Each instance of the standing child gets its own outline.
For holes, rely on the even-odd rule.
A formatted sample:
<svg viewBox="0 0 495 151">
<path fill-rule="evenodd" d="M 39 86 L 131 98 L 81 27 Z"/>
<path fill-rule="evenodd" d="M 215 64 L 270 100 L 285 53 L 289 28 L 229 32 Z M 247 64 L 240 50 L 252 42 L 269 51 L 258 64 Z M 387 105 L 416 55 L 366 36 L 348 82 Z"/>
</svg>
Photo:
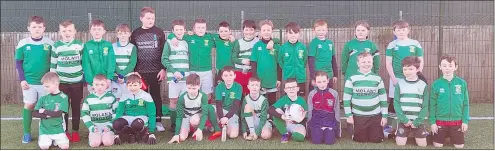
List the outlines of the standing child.
<svg viewBox="0 0 495 151">
<path fill-rule="evenodd" d="M 59 90 L 59 84 L 60 80 L 57 74 L 53 72 L 48 72 L 43 76 L 41 80 L 43 84 L 45 91 L 49 94 L 44 96 L 39 99 L 33 112 L 33 115 L 41 119 L 39 125 L 39 135 L 38 144 L 40 149 L 47 150 L 53 143 L 53 145 L 65 150 L 69 148 L 69 140 L 65 134 L 64 135 L 65 130 L 64 119 L 63 120 L 64 113 L 68 113 L 68 96 Z"/>
<path fill-rule="evenodd" d="M 225 66 L 221 71 L 222 78 L 223 82 L 219 83 L 215 90 L 215 94 L 216 104 L 215 109 L 220 125 L 227 126 L 227 135 L 231 138 L 236 138 L 239 133 L 239 119 L 238 112 L 241 106 L 242 86 L 234 81 L 236 77 L 233 66 Z M 217 139 L 213 137 L 212 139 Z"/>
<path fill-rule="evenodd" d="M 287 80 L 289 78 L 294 78 L 297 80 L 298 86 L 300 90 L 298 95 L 304 97 L 306 92 L 306 75 L 307 55 L 307 51 L 306 47 L 303 43 L 299 41 L 300 31 L 300 26 L 294 22 L 289 22 L 285 27 L 287 37 L 288 41 L 283 44 L 280 48 L 278 55 L 278 60 L 279 64 L 282 69 L 283 80 Z"/>
<path fill-rule="evenodd" d="M 333 88 L 333 86 L 337 81 L 338 74 L 337 65 L 335 46 L 332 40 L 326 39 L 328 31 L 328 25 L 326 21 L 320 19 L 315 22 L 313 30 L 316 36 L 310 43 L 308 51 L 308 62 L 310 74 L 310 78 L 315 79 L 315 71 L 325 71 L 329 76 L 333 76 L 328 84 L 328 88 Z M 311 80 L 312 82 L 311 86 L 315 86 L 315 81 Z"/>
<path fill-rule="evenodd" d="M 468 127 L 468 123 L 470 119 L 469 112 L 469 95 L 466 81 L 453 73 L 458 69 L 458 64 L 454 57 L 450 56 L 443 56 L 440 61 L 441 61 L 439 67 L 442 72 L 443 76 L 434 81 L 431 88 L 429 120 L 431 124 L 431 128 L 433 135 L 433 143 L 435 147 L 443 147 L 446 137 L 450 137 L 450 142 L 452 142 L 456 148 L 464 148 L 464 137 Z"/>
<path fill-rule="evenodd" d="M 248 82 L 249 94 L 245 96 L 242 105 L 242 113 L 241 111 L 242 117 L 242 131 L 244 139 L 249 140 L 256 140 L 260 135 L 264 140 L 269 139 L 272 135 L 272 126 L 270 122 L 268 122 L 268 111 L 269 105 L 267 100 L 264 96 L 260 94 L 261 84 L 260 79 L 255 77 L 251 77 Z"/>
<path fill-rule="evenodd" d="M 84 77 L 88 85 L 88 91 L 93 94 L 92 84 L 94 76 L 98 74 L 102 74 L 106 76 L 108 85 L 112 84 L 111 83 L 110 79 L 114 79 L 113 78 L 115 72 L 116 62 L 114 51 L 111 43 L 103 39 L 103 36 L 106 32 L 104 22 L 100 20 L 96 19 L 91 22 L 90 27 L 90 33 L 93 39 L 88 41 L 84 44 L 82 60 L 82 65 L 84 73 Z"/>
<path fill-rule="evenodd" d="M 242 25 L 243 38 L 236 40 L 234 43 L 231 59 L 234 64 L 236 77 L 235 81 L 240 84 L 243 88 L 243 96 L 244 96 L 250 93 L 248 87 L 248 82 L 252 74 L 252 69 L 250 65 L 250 57 L 252 53 L 252 49 L 254 45 L 259 41 L 259 37 L 255 37 L 256 23 L 252 20 L 245 20 Z"/>
<path fill-rule="evenodd" d="M 285 113 L 289 112 L 287 108 L 293 104 L 297 104 L 301 106 L 304 110 L 301 114 L 306 117 L 308 106 L 306 102 L 302 97 L 298 95 L 299 88 L 297 82 L 294 78 L 290 78 L 285 81 L 284 91 L 287 93 L 282 97 L 270 107 L 269 112 L 270 116 L 272 116 L 273 122 L 276 128 L 280 133 L 282 135 L 281 139 L 281 143 L 287 143 L 291 137 L 294 141 L 303 142 L 306 134 L 306 127 L 302 124 L 306 122 L 304 120 L 298 123 L 290 119 Z"/>
<path fill-rule="evenodd" d="M 367 142 L 378 143 L 382 142 L 384 138 L 383 127 L 387 122 L 388 113 L 387 108 L 386 92 L 384 86 L 383 81 L 380 76 L 372 72 L 373 60 L 373 56 L 367 52 L 363 52 L 357 56 L 358 65 L 359 69 L 357 74 L 349 77 L 345 82 L 344 95 L 343 101 L 345 114 L 347 118 L 347 123 L 354 125 L 354 133 L 352 137 L 355 142 Z"/>
<path fill-rule="evenodd" d="M 66 126 L 66 134 L 70 141 L 76 142 L 80 142 L 80 137 L 78 132 L 79 128 L 81 108 L 81 102 L 83 95 L 83 75 L 81 57 L 83 47 L 83 43 L 79 40 L 76 40 L 75 37 L 76 32 L 75 25 L 69 20 L 65 20 L 59 24 L 59 33 L 62 38 L 54 44 L 54 48 L 51 55 L 51 64 L 50 71 L 55 72 L 59 75 L 60 79 L 60 90 L 69 96 L 70 101 L 69 105 L 72 111 L 72 134 L 68 133 L 69 116 L 68 114 L 64 115 L 64 119 Z"/>
<path fill-rule="evenodd" d="M 136 65 L 137 59 L 137 49 L 135 45 L 129 42 L 131 34 L 130 28 L 128 24 L 120 24 L 116 27 L 115 31 L 117 34 L 117 41 L 112 44 L 115 52 L 116 64 L 115 75 L 112 81 L 112 91 L 116 98 L 119 100 L 124 90 L 126 92 L 126 87 L 125 78 L 134 73 L 134 69 Z"/>
<path fill-rule="evenodd" d="M 336 137 L 340 137 L 340 104 L 337 91 L 336 91 L 329 87 L 329 78 L 327 72 L 323 71 L 316 71 L 314 79 L 316 88 L 309 93 L 308 98 L 308 122 L 307 127 L 310 132 L 311 136 L 311 142 L 314 144 L 320 144 L 324 143 L 330 145 L 336 143 Z"/>
<path fill-rule="evenodd" d="M 370 25 L 365 21 L 357 21 L 355 24 L 355 28 L 354 35 L 355 33 L 355 38 L 346 43 L 343 48 L 341 56 L 341 69 L 342 73 L 345 77 L 345 81 L 351 76 L 356 75 L 354 74 L 359 74 L 358 69 L 357 56 L 363 52 L 369 52 L 373 57 L 373 66 L 371 70 L 374 74 L 379 74 L 380 60 L 380 56 L 379 51 L 375 43 L 368 39 L 370 29 Z"/>
<path fill-rule="evenodd" d="M 404 58 L 410 56 L 417 56 L 421 62 L 418 69 L 420 74 L 422 71 L 424 66 L 423 57 L 423 50 L 421 46 L 418 41 L 408 38 L 409 31 L 410 31 L 409 27 L 409 23 L 403 20 L 400 20 L 393 23 L 393 27 L 394 31 L 393 32 L 397 37 L 397 39 L 389 43 L 386 49 L 386 68 L 388 73 L 390 77 L 389 92 L 389 100 L 388 98 L 389 105 L 388 109 L 390 113 L 395 113 L 392 101 L 393 101 L 394 95 L 395 86 L 399 80 L 404 78 L 404 76 L 401 63 Z"/>
<path fill-rule="evenodd" d="M 423 147 L 427 146 L 427 142 L 426 138 L 427 134 L 425 127 L 424 120 L 427 115 L 428 107 L 428 94 L 427 83 L 418 78 L 417 72 L 418 74 L 419 70 L 418 70 L 421 61 L 416 57 L 411 56 L 403 59 L 402 63 L 402 67 L 405 79 L 400 79 L 397 84 L 395 90 L 394 107 L 399 121 L 396 134 L 396 144 L 402 146 L 406 144 L 409 133 L 412 132 L 416 140 L 417 145 Z"/>
<path fill-rule="evenodd" d="M 164 46 L 165 40 L 166 42 L 164 31 L 160 28 L 155 25 L 155 9 L 148 7 L 144 7 L 141 9 L 140 16 L 141 26 L 137 28 L 132 32 L 131 37 L 131 43 L 137 47 L 137 61 L 136 66 L 134 70 L 140 75 L 148 86 L 148 90 L 155 104 L 156 110 L 156 118 L 155 118 L 157 130 L 161 132 L 165 130 L 161 121 L 161 117 L 163 116 L 162 108 L 161 87 L 160 82 L 166 79 L 166 69 L 161 62 L 161 57 L 163 53 Z"/>
<path fill-rule="evenodd" d="M 16 47 L 15 56 L 16 68 L 22 90 L 24 106 L 22 112 L 23 121 L 22 119 L 23 134 L 22 143 L 29 143 L 31 140 L 31 134 L 32 111 L 36 104 L 36 103 L 45 93 L 41 82 L 42 76 L 50 70 L 50 56 L 52 49 L 53 42 L 50 38 L 42 36 L 46 28 L 44 19 L 39 16 L 32 16 L 29 20 L 27 28 L 30 33 L 30 37 L 25 38 L 20 41 Z"/>
<path fill-rule="evenodd" d="M 99 74 L 94 77 L 93 83 L 94 93 L 88 95 L 84 100 L 81 111 L 81 116 L 85 125 L 89 130 L 88 142 L 91 147 L 99 147 L 103 143 L 104 146 L 109 146 L 113 145 L 114 141 L 114 134 L 111 121 L 115 116 L 115 111 L 118 105 L 118 102 L 112 92 L 107 91 L 108 86 L 106 76 L 101 74 Z"/>
<path fill-rule="evenodd" d="M 186 140 L 189 133 L 193 131 L 197 128 L 193 135 L 196 140 L 201 141 L 203 137 L 202 131 L 205 127 L 206 120 L 209 119 L 215 123 L 218 123 L 215 114 L 214 109 L 212 105 L 208 104 L 206 94 L 200 91 L 200 77 L 196 74 L 192 74 L 187 77 L 186 81 L 187 87 L 187 92 L 180 95 L 179 100 L 177 106 L 177 115 L 174 136 L 168 143 L 171 144 L 175 142 L 181 142 Z M 211 136 L 221 135 L 220 129 L 217 124 L 213 124 L 216 132 Z"/>
<path fill-rule="evenodd" d="M 274 45 L 272 41 L 272 34 L 274 26 L 272 20 L 263 20 L 259 22 L 260 26 L 260 33 L 261 37 L 260 41 L 255 43 L 250 57 L 250 64 L 253 70 L 252 77 L 258 77 L 261 81 L 261 87 L 262 91 L 261 93 L 267 96 L 269 104 L 270 106 L 276 102 L 276 93 L 280 85 L 281 75 L 281 68 L 277 64 L 277 56 L 279 49 L 280 45 Z"/>
<path fill-rule="evenodd" d="M 119 104 L 116 111 L 116 116 L 112 119 L 113 123 L 112 127 L 115 131 L 116 134 L 114 142 L 119 145 L 126 140 L 131 144 L 136 142 L 143 143 L 147 143 L 151 145 L 156 144 L 156 138 L 154 134 L 156 126 L 156 111 L 155 104 L 150 94 L 146 92 L 141 89 L 142 86 L 141 79 L 137 74 L 133 74 L 128 77 L 127 82 L 128 93 L 124 93 L 119 101 Z"/>
<path fill-rule="evenodd" d="M 169 106 L 170 110 L 171 126 L 171 131 L 175 130 L 176 120 L 176 110 L 177 100 L 181 95 L 187 91 L 186 82 L 187 76 L 189 76 L 189 57 L 188 55 L 189 51 L 187 42 L 183 38 L 185 31 L 185 22 L 182 20 L 176 20 L 172 22 L 173 29 L 173 33 L 175 34 L 178 41 L 178 45 L 173 45 L 170 40 L 165 43 L 163 52 L 162 57 L 162 63 L 167 69 L 167 79 L 170 102 Z"/>
<path fill-rule="evenodd" d="M 222 69 L 226 66 L 233 66 L 233 63 L 231 59 L 232 57 L 232 52 L 234 45 L 234 44 L 231 40 L 231 32 L 230 25 L 226 21 L 222 21 L 218 26 L 218 34 L 213 34 L 212 36 L 214 40 L 215 44 L 216 52 L 215 73 L 215 78 L 214 85 L 215 87 L 222 81 L 220 71 Z"/>
</svg>

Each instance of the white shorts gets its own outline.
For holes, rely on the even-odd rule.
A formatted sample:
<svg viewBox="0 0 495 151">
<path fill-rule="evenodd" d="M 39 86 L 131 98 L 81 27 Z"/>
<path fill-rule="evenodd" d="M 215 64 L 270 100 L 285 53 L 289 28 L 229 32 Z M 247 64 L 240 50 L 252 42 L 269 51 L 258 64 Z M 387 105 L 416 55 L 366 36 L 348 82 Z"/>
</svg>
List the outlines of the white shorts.
<svg viewBox="0 0 495 151">
<path fill-rule="evenodd" d="M 107 123 L 94 123 L 94 126 L 98 128 L 98 132 L 97 133 L 101 135 L 99 136 L 102 136 L 104 128 L 109 126 L 112 127 L 112 125 Z M 91 137 L 90 137 L 93 132 L 90 131 L 88 137 L 88 143 L 89 143 L 93 142 L 91 141 Z M 114 132 L 112 131 L 108 132 L 111 134 L 109 135 L 114 135 Z"/>
<path fill-rule="evenodd" d="M 293 133 L 297 127 L 303 127 L 304 129 L 304 125 L 300 124 L 287 124 L 286 126 L 287 128 L 287 130 L 289 133 Z"/>
<path fill-rule="evenodd" d="M 392 80 L 390 78 L 389 83 L 389 89 L 388 94 L 389 98 L 394 98 L 395 89 L 395 85 L 394 87 Z M 403 79 L 401 78 L 396 78 L 398 82 L 400 79 Z"/>
<path fill-rule="evenodd" d="M 213 93 L 213 74 L 211 70 L 207 71 L 204 71 L 200 72 L 192 71 L 189 73 L 195 73 L 200 77 L 201 89 L 205 94 L 209 94 Z"/>
<path fill-rule="evenodd" d="M 146 116 L 122 116 L 121 118 L 125 119 L 128 123 L 129 125 L 130 126 L 133 121 L 138 118 L 141 118 L 143 121 L 145 126 L 147 127 L 148 125 L 148 117 Z"/>
<path fill-rule="evenodd" d="M 38 139 L 38 145 L 41 146 L 51 146 L 53 142 L 54 147 L 55 146 L 62 145 L 66 144 L 69 145 L 69 140 L 66 135 L 65 133 L 61 133 L 57 134 L 50 134 L 40 135 Z"/>
<path fill-rule="evenodd" d="M 183 119 L 181 125 L 181 129 L 187 129 L 189 133 L 190 125 L 190 120 L 192 116 L 187 116 L 187 114 Z M 201 115 L 201 113 L 196 113 L 198 114 L 194 114 L 193 116 L 196 115 L 197 115 L 201 118 L 202 113 Z M 196 128 L 195 126 L 194 128 Z"/>
<path fill-rule="evenodd" d="M 259 125 L 260 120 L 258 116 L 259 115 L 252 116 L 254 117 L 254 124 L 253 122 L 254 126 L 254 127 L 258 127 Z M 267 122 L 266 120 L 265 124 L 263 128 L 267 128 L 272 129 L 272 125 L 271 124 L 268 120 L 267 118 Z"/>
<path fill-rule="evenodd" d="M 238 129 L 239 125 L 239 117 L 235 114 L 230 118 L 229 119 L 227 123 L 227 126 L 230 127 L 237 127 Z M 228 111 L 224 109 L 223 108 L 223 113 L 224 115 L 228 113 Z M 216 112 L 216 106 L 213 106 L 215 110 L 215 114 Z M 216 119 L 218 120 L 219 123 L 220 121 L 220 119 Z"/>
<path fill-rule="evenodd" d="M 29 89 L 26 90 L 22 89 L 23 98 L 23 102 L 27 104 L 36 104 L 39 99 L 47 93 L 45 91 L 43 85 L 34 85 L 28 84 L 29 88 Z"/>
<path fill-rule="evenodd" d="M 114 96 L 119 99 L 120 99 L 120 98 L 124 92 L 126 89 L 127 91 L 126 84 L 127 83 L 119 84 L 116 82 L 112 81 L 110 87 L 105 91 L 111 91 Z M 90 93 L 94 93 L 94 91 L 90 85 L 88 83 L 87 89 L 88 87 L 88 92 Z"/>
<path fill-rule="evenodd" d="M 187 91 L 187 87 L 185 82 L 179 82 L 177 83 L 173 82 L 169 82 L 168 84 L 169 98 L 178 98 L 179 96 Z"/>
</svg>

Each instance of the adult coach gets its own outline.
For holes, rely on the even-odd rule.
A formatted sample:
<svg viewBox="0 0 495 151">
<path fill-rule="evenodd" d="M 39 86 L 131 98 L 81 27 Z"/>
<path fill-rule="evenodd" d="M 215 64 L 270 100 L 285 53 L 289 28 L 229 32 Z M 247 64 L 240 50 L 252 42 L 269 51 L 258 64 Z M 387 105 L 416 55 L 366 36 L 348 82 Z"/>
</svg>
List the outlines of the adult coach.
<svg viewBox="0 0 495 151">
<path fill-rule="evenodd" d="M 161 64 L 161 56 L 163 51 L 163 47 L 165 42 L 165 35 L 162 29 L 154 26 L 155 20 L 155 10 L 150 7 L 143 7 L 141 10 L 140 19 L 142 26 L 136 29 L 132 32 L 131 39 L 131 43 L 137 47 L 137 63 L 135 68 L 135 72 L 138 72 L 144 80 L 148 86 L 149 92 L 153 99 L 156 107 L 156 127 L 158 131 L 163 131 L 165 130 L 161 122 L 162 110 L 161 112 L 162 103 L 160 86 L 160 82 L 164 80 L 166 77 L 165 67 Z"/>
</svg>

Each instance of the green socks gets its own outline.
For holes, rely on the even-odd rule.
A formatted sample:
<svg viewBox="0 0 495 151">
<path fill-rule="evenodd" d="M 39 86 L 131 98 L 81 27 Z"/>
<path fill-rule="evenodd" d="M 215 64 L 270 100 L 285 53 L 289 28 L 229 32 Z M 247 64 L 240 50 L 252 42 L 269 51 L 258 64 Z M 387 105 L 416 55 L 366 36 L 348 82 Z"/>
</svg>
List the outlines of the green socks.
<svg viewBox="0 0 495 151">
<path fill-rule="evenodd" d="M 32 110 L 27 109 L 23 108 L 22 115 L 23 119 L 22 122 L 23 126 L 23 130 L 24 134 L 30 134 L 31 130 L 32 114 Z"/>
<path fill-rule="evenodd" d="M 176 108 L 170 108 L 170 112 L 169 110 L 170 116 L 171 124 L 174 125 L 176 124 L 176 120 L 177 116 Z"/>
<path fill-rule="evenodd" d="M 280 118 L 274 117 L 272 119 L 274 124 L 276 128 L 279 132 L 281 134 L 286 134 L 287 132 L 287 127 L 285 121 Z"/>
<path fill-rule="evenodd" d="M 305 136 L 300 133 L 296 132 L 293 132 L 291 135 L 292 139 L 295 141 L 300 142 L 304 141 Z"/>
<path fill-rule="evenodd" d="M 214 110 L 213 105 L 207 105 L 209 106 L 208 109 L 208 119 L 210 120 L 211 124 L 213 127 L 215 132 L 220 132 L 221 130 L 217 123 L 218 123 L 217 118 L 215 112 L 215 108 Z"/>
</svg>

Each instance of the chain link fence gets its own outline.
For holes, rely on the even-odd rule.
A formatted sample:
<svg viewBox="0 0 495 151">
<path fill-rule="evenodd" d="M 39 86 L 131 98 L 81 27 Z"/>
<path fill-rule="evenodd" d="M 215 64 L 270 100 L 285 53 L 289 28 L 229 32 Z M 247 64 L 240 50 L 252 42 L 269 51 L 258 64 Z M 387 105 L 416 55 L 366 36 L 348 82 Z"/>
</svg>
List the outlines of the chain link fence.
<svg viewBox="0 0 495 151">
<path fill-rule="evenodd" d="M 140 27 L 139 15 L 141 7 L 150 6 L 156 9 L 156 25 L 169 33 L 171 29 L 171 22 L 176 19 L 184 19 L 188 30 L 192 30 L 192 24 L 198 16 L 207 19 L 209 32 L 216 32 L 218 23 L 225 20 L 230 23 L 236 38 L 242 38 L 241 25 L 243 20 L 248 19 L 258 21 L 265 19 L 270 19 L 275 23 L 274 37 L 285 39 L 284 26 L 291 21 L 298 23 L 304 28 L 301 33 L 301 41 L 307 44 L 314 36 L 311 28 L 313 23 L 317 19 L 325 19 L 329 24 L 328 38 L 334 42 L 337 50 L 337 61 L 340 62 L 340 51 L 345 43 L 353 38 L 353 23 L 358 20 L 367 20 L 371 25 L 370 39 L 377 44 L 381 53 L 381 65 L 380 74 L 388 86 L 388 75 L 385 68 L 385 48 L 393 39 L 391 23 L 402 18 L 406 20 L 411 24 L 410 38 L 418 40 L 425 51 L 425 67 L 423 72 L 430 84 L 442 74 L 438 69 L 439 58 L 443 55 L 452 55 L 456 57 L 459 63 L 458 75 L 467 80 L 471 101 L 476 102 L 494 103 L 494 92 L 493 9 L 493 1 L 484 1 L 480 2 L 470 1 L 419 1 L 413 2 L 391 1 L 350 2 L 298 1 L 283 2 L 279 1 L 238 2 L 216 1 L 188 1 L 184 2 L 134 1 L 103 2 L 89 1 L 85 2 L 75 1 L 56 2 L 52 1 L 45 2 L 29 1 L 16 2 L 12 1 L 1 1 L 2 5 L 1 14 L 1 73 L 1 97 L 2 103 L 20 103 L 22 98 L 13 58 L 15 46 L 20 39 L 29 36 L 25 28 L 29 17 L 33 15 L 40 15 L 44 17 L 47 23 L 46 35 L 55 40 L 59 39 L 57 32 L 59 22 L 66 19 L 71 19 L 75 24 L 78 31 L 76 38 L 86 41 L 91 38 L 88 32 L 88 24 L 91 19 L 100 19 L 105 22 L 107 31 L 106 40 L 115 41 L 115 35 L 113 31 L 119 23 L 129 23 L 133 29 Z M 167 83 L 162 83 L 162 98 L 167 102 Z M 344 81 L 341 76 L 336 88 L 341 94 Z"/>
</svg>

